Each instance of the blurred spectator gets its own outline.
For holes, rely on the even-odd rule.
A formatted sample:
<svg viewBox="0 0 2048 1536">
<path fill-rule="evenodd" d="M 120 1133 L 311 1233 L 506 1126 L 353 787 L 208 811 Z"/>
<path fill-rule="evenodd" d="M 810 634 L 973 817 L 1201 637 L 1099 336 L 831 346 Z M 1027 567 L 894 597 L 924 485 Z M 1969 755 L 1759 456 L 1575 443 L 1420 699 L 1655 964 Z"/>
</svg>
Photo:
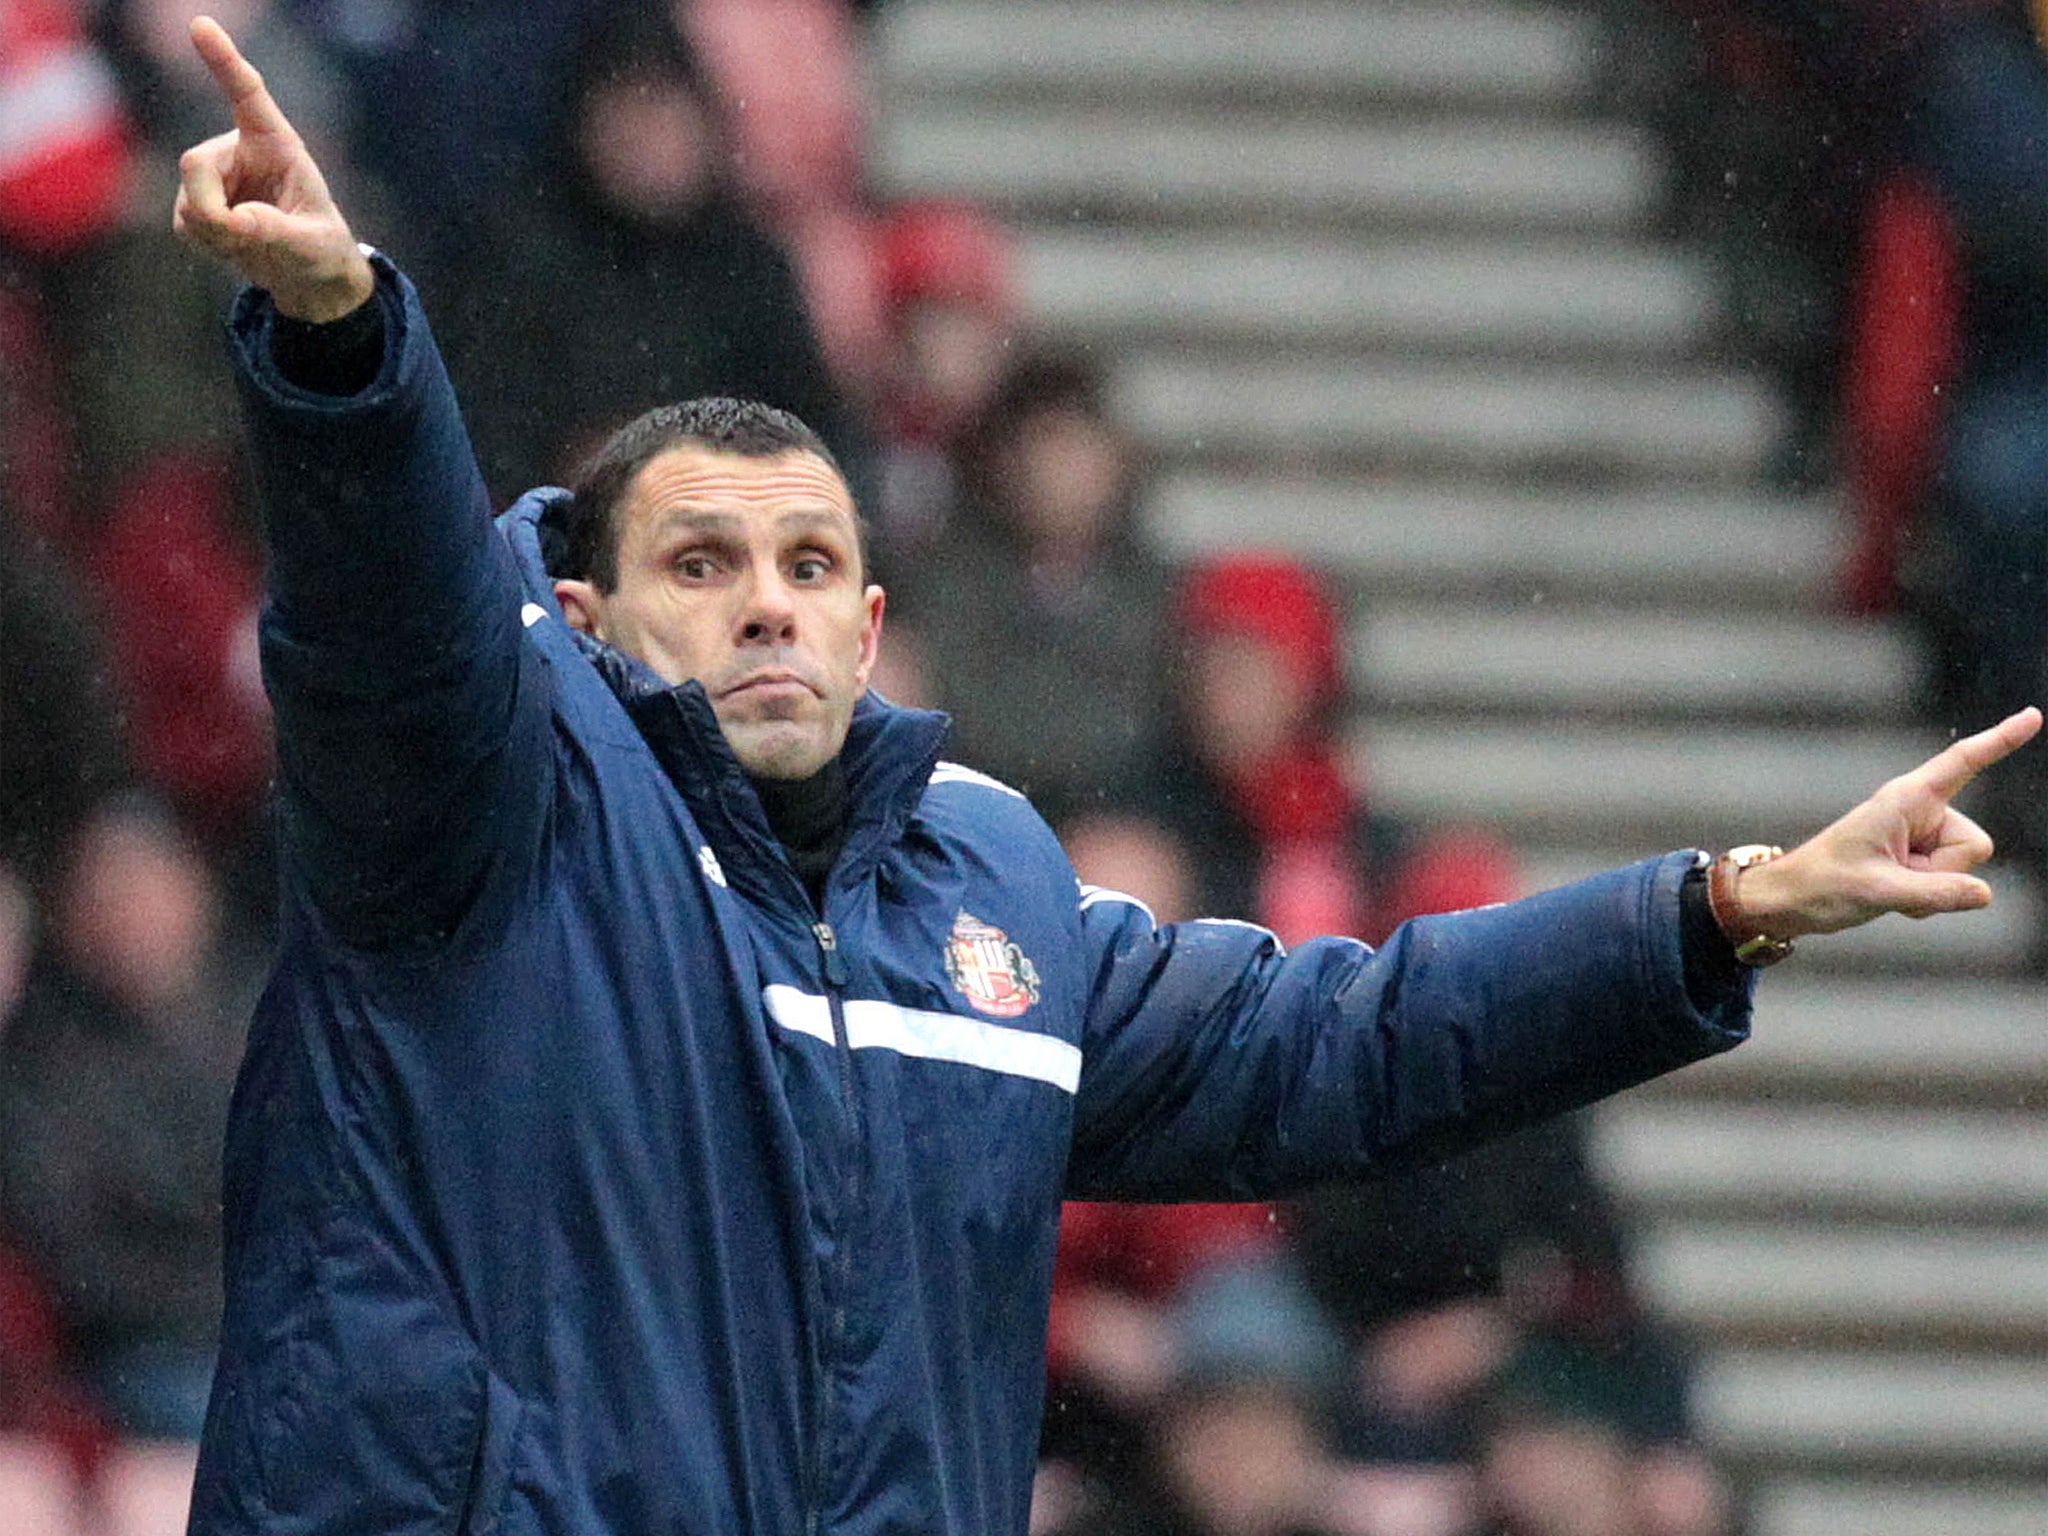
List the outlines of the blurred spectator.
<svg viewBox="0 0 2048 1536">
<path fill-rule="evenodd" d="M 308 25 L 343 74 L 350 157 L 391 199 L 390 229 L 374 233 L 351 203 L 359 234 L 393 250 L 426 288 L 465 281 L 506 204 L 523 204 L 551 179 L 548 145 L 560 136 L 564 99 L 561 85 L 572 74 L 579 38 L 594 17 L 634 6 L 653 14 L 660 0 L 655 0 L 338 0 L 292 0 L 291 13 Z"/>
<path fill-rule="evenodd" d="M 863 188 L 866 108 L 861 39 L 845 0 L 674 0 L 676 14 L 717 88 L 730 129 L 736 178 L 754 210 L 792 254 L 824 355 L 841 385 L 866 395 L 881 371 L 884 347 L 881 299 L 873 268 L 873 231 Z"/>
<path fill-rule="evenodd" d="M 451 340 L 451 361 L 488 480 L 502 498 L 543 482 L 566 480 L 584 452 L 611 429 L 653 403 L 716 393 L 754 398 L 796 412 L 833 446 L 859 495 L 864 489 L 865 456 L 854 418 L 831 384 L 786 257 L 731 195 L 721 120 L 689 50 L 664 17 L 630 11 L 596 24 L 582 43 L 563 132 L 543 189 L 498 209 L 485 262 L 432 300 Z"/>
<path fill-rule="evenodd" d="M 1327 1188 L 1305 1197 L 1289 1210 L 1289 1229 L 1314 1292 L 1355 1344 L 1355 1406 L 1344 1427 L 1344 1449 L 1356 1461 L 1418 1465 L 1461 1461 L 1472 1452 L 1472 1413 L 1480 1392 L 1517 1346 L 1524 1329 L 1539 1327 L 1602 1340 L 1634 1326 L 1619 1225 L 1586 1163 L 1580 1124 L 1566 1119 L 1421 1167 L 1390 1170 L 1370 1183 Z"/>
<path fill-rule="evenodd" d="M 37 935 L 43 914 L 59 902 L 66 860 L 89 822 L 116 801 L 127 782 L 91 628 L 52 555 L 22 543 L 0 497 L 0 649 L 9 659 L 0 672 L 0 1096 L 12 1076 L 11 1026 L 30 989 Z M 104 1447 L 106 1427 L 72 1372 L 72 1355 L 50 1295 L 49 1272 L 5 1217 L 6 1175 L 0 1170 L 0 1436 L 30 1434 L 61 1443 L 80 1473 L 90 1471 Z M 9 1123 L 0 1106 L 0 1137 Z"/>
<path fill-rule="evenodd" d="M 1776 471 L 1794 485 L 1824 485 L 1830 476 L 1850 289 L 1870 198 L 1904 157 L 1906 120 L 1896 107 L 1910 80 L 1923 19 L 1950 0 L 1666 0 L 1680 24 L 1663 35 L 1680 59 L 1681 88 L 1660 90 L 1645 102 L 1675 163 L 1679 219 L 1718 242 L 1733 309 L 1729 340 L 1779 372 L 1792 408 L 1791 427 Z"/>
<path fill-rule="evenodd" d="M 0 1207 L 8 1227 L 51 1280 L 59 1314 L 101 1400 L 124 1433 L 148 1438 L 196 1440 L 210 1384 L 219 1307 L 219 1155 L 239 1036 L 228 1016 L 249 1000 L 215 977 L 217 906 L 209 870 L 165 824 L 141 813 L 102 814 L 81 835 L 53 911 L 50 937 L 31 969 L 0 1046 Z"/>
<path fill-rule="evenodd" d="M 1698 1455 L 1673 1444 L 1659 1409 L 1644 1410 L 1645 1400 L 1659 1396 L 1659 1382 L 1644 1379 L 1642 1364 L 1572 1341 L 1540 1336 L 1525 1344 L 1504 1367 L 1487 1392 L 1478 1465 L 1489 1536 L 1728 1536 L 1735 1523 L 1728 1492 Z"/>
<path fill-rule="evenodd" d="M 1948 211 L 1923 173 L 1902 167 L 1876 191 L 1865 226 L 1849 316 L 1839 430 L 1844 497 L 1852 522 L 1841 570 L 1843 602 L 1850 613 L 1889 615 L 1907 592 L 1906 555 L 1927 541 L 1927 511 L 1945 405 L 1943 393 L 1955 376 L 1961 298 L 1960 261 Z M 1916 581 L 1924 599 L 1925 572 Z"/>
<path fill-rule="evenodd" d="M 261 598 L 259 564 L 246 528 L 236 463 L 220 453 L 163 454 L 125 481 L 94 548 L 91 571 L 104 597 L 137 767 L 210 849 L 223 856 L 241 854 L 257 834 L 272 770 L 270 717 L 259 674 L 255 625 Z M 262 906 L 270 901 L 266 851 L 262 856 Z"/>
<path fill-rule="evenodd" d="M 1922 157 L 1958 236 L 1963 290 L 1957 377 L 1950 386 L 1934 496 L 1936 552 L 1918 579 L 1944 653 L 1937 698 L 1943 721 L 1976 719 L 2041 697 L 2048 654 L 2048 172 L 2039 150 L 2048 132 L 2048 70 L 2033 12 L 2023 0 L 1949 9 L 1929 55 L 1918 102 Z M 2048 853 L 2048 813 L 2043 812 L 2044 770 L 2024 757 L 1992 789 L 1992 829 L 2005 846 L 2040 857 Z"/>
<path fill-rule="evenodd" d="M 1179 1369 L 1171 1310 L 1184 1285 L 1213 1269 L 1275 1254 L 1282 1244 L 1272 1208 L 1263 1204 L 1132 1204 L 1069 1201 L 1062 1213 L 1048 1335 L 1048 1408 L 1041 1450 L 1070 1476 L 1115 1482 L 1132 1475 L 1142 1459 L 1146 1419 L 1156 1412 Z M 1161 924 L 1194 918 L 1192 870 L 1177 838 L 1156 823 L 1134 815 L 1095 812 L 1061 830 L 1079 879 L 1138 898 Z"/>
<path fill-rule="evenodd" d="M 104 232 L 40 274 L 51 334 L 56 343 L 68 454 L 63 551 L 90 585 L 106 627 L 118 706 L 140 775 L 227 870 L 238 921 L 266 929 L 273 901 L 263 805 L 271 769 L 268 710 L 256 674 L 254 635 L 261 556 L 244 497 L 231 387 L 221 344 L 221 319 L 232 286 L 172 235 L 155 206 Z M 138 119 L 184 135 L 218 115 L 210 95 L 202 107 L 192 73 L 198 66 L 183 32 L 198 0 L 125 0 L 107 16 Z M 264 64 L 298 80 L 310 73 L 304 47 L 271 6 L 246 0 L 236 8 L 270 50 Z"/>
<path fill-rule="evenodd" d="M 1134 515 L 1142 482 L 1136 448 L 1109 414 L 1097 370 L 1078 358 L 1035 353 L 1016 362 L 996 392 L 966 454 L 971 515 L 938 546 L 894 575 L 895 613 L 913 630 L 940 705 L 955 716 L 954 752 L 964 761 L 1024 789 L 1055 824 L 1104 801 L 1111 787 L 1131 780 L 1150 758 L 1164 722 L 1165 569 L 1137 534 Z"/>
<path fill-rule="evenodd" d="M 1043 1448 L 1045 1454 L 1112 1481 L 1132 1472 L 1148 1417 L 1157 1411 L 1183 1364 L 1177 1357 L 1171 1310 L 1185 1289 L 1213 1270 L 1278 1253 L 1283 1243 L 1270 1206 L 1249 1203 L 1153 1205 L 1069 1202 L 1063 1209 L 1049 1328 L 1049 1401 Z"/>
<path fill-rule="evenodd" d="M 1196 873 L 1187 849 L 1176 833 L 1156 819 L 1137 812 L 1099 811 L 1087 813 L 1059 827 L 1060 838 L 1081 883 L 1121 892 L 1144 904 L 1157 924 L 1176 923 L 1206 915 L 1199 905 Z"/>
<path fill-rule="evenodd" d="M 1336 1430 L 1348 1467 L 1332 1483 L 1327 1515 L 1348 1531 L 1466 1532 L 1477 1508 L 1471 1466 L 1482 1394 L 1532 1330 L 1550 1331 L 1639 1366 L 1645 1383 L 1666 1383 L 1664 1440 L 1683 1444 L 1682 1376 L 1661 1366 L 1663 1344 L 1638 1316 L 1627 1288 L 1620 1226 L 1586 1163 L 1580 1124 L 1563 1120 L 1460 1155 L 1311 1194 L 1289 1206 L 1263 1236 L 1284 1232 L 1318 1299 L 1355 1349 L 1351 1379 Z M 1475 830 L 1426 831 L 1374 810 L 1356 787 L 1337 733 L 1345 695 L 1344 628 L 1336 602 L 1308 570 L 1281 555 L 1245 551 L 1211 558 L 1186 573 L 1175 606 L 1180 674 L 1174 690 L 1176 737 L 1124 801 L 1166 824 L 1098 813 L 1065 829 L 1084 879 L 1125 890 L 1145 882 L 1185 911 L 1261 920 L 1288 942 L 1331 931 L 1380 940 L 1409 917 L 1512 897 L 1513 859 L 1497 839 Z M 1070 1207 L 1060 1255 L 1070 1317 L 1108 1316 L 1109 1359 L 1163 1372 L 1158 1305 L 1191 1270 L 1164 1264 L 1148 1289 L 1127 1277 L 1146 1274 L 1149 1229 L 1170 1230 L 1171 1217 L 1122 1207 Z M 1121 1263 L 1123 1277 L 1113 1312 L 1098 1297 Z M 1055 1360 L 1073 1368 L 1072 1334 L 1055 1333 Z M 1642 1413 L 1651 1414 L 1656 1389 L 1646 1385 Z M 1183 1250 L 1204 1253 L 1200 1233 Z"/>
<path fill-rule="evenodd" d="M 30 954 L 0 1005 L 0 1228 L 50 1284 L 67 1348 L 81 1350 L 117 1423 L 134 1433 L 194 1436 L 206 1388 L 218 1302 L 218 1153 L 237 1038 L 225 1013 L 249 999 L 226 988 L 212 873 L 157 812 L 133 793 L 98 642 L 48 550 L 24 548 L 0 518 L 0 641 L 10 660 L 0 677 L 5 772 L 0 774 L 0 876 L 8 871 L 14 955 Z"/>
<path fill-rule="evenodd" d="M 109 228 L 119 217 L 128 196 L 131 171 L 130 136 L 112 71 L 82 29 L 80 9 L 68 0 L 12 0 L 0 10 L 0 119 L 8 128 L 0 137 L 0 245 L 36 258 L 58 257 Z"/>
<path fill-rule="evenodd" d="M 678 20 L 728 102 L 737 179 L 772 223 L 803 219 L 808 205 L 852 199 L 862 180 L 865 125 L 863 58 L 849 9 L 841 0 L 675 0 Z"/>
<path fill-rule="evenodd" d="M 1008 236 L 991 218 L 969 204 L 928 199 L 892 209 L 881 224 L 877 242 L 890 357 L 878 405 L 882 456 L 879 502 L 873 518 L 884 546 L 911 559 L 922 555 L 956 518 L 963 493 L 958 461 L 964 437 L 985 410 L 1008 365 L 1017 323 L 1017 301 Z"/>
<path fill-rule="evenodd" d="M 1239 1266 L 1213 1269 L 1187 1285 L 1169 1315 L 1173 1359 L 1168 1391 L 1150 1428 L 1150 1447 L 1144 1470 L 1063 1526 L 1073 1536 L 1304 1536 L 1323 1531 L 1332 1470 L 1323 1433 L 1327 1407 L 1339 1379 L 1340 1348 L 1307 1295 L 1283 1265 Z"/>
<path fill-rule="evenodd" d="M 21 0 L 0 8 L 0 206 L 0 499 L 16 528 L 59 543 L 69 537 L 76 500 L 69 473 L 74 448 L 65 409 L 62 345 L 41 288 L 75 253 L 114 228 L 127 201 L 133 174 L 133 142 L 111 67 L 85 34 L 71 0 Z"/>
<path fill-rule="evenodd" d="M 1215 557 L 1189 571 L 1175 605 L 1180 675 L 1173 690 L 1175 736 L 1138 788 L 1136 802 L 1165 819 L 1185 840 L 1202 880 L 1197 903 L 1205 914 L 1259 920 L 1290 943 L 1322 933 L 1352 934 L 1377 943 L 1409 916 L 1484 904 L 1514 895 L 1512 858 L 1497 839 L 1475 830 L 1422 831 L 1374 810 L 1355 786 L 1337 731 L 1344 694 L 1342 617 L 1315 576 L 1282 555 L 1248 552 Z"/>
<path fill-rule="evenodd" d="M 0 671 L 0 871 L 11 871 L 10 887 L 44 910 L 54 902 L 65 860 L 86 823 L 130 786 L 99 638 L 80 598 L 67 581 L 61 563 L 45 546 L 25 544 L 8 518 L 9 508 L 0 501 L 0 650 L 8 659 Z"/>
</svg>

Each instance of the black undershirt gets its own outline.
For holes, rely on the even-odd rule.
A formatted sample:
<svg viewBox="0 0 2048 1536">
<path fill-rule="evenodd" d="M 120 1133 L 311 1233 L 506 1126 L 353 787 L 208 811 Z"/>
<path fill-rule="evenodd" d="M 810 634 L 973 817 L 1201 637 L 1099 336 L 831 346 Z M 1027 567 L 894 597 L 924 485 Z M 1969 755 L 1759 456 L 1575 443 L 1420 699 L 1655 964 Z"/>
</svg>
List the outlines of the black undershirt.
<svg viewBox="0 0 2048 1536">
<path fill-rule="evenodd" d="M 1723 933 L 1711 909 L 1705 868 L 1688 870 L 1680 890 L 1681 948 L 1687 996 L 1697 1010 L 1708 1013 L 1723 1000 L 1748 969 L 1735 956 L 1733 944 Z"/>
<path fill-rule="evenodd" d="M 335 322 L 307 322 L 276 314 L 272 340 L 272 358 L 280 373 L 292 384 L 308 392 L 337 396 L 357 395 L 375 380 L 384 359 L 385 324 L 382 301 L 375 296 Z"/>
<path fill-rule="evenodd" d="M 845 777 L 840 759 L 835 756 L 813 775 L 796 781 L 750 777 L 770 826 L 815 904 L 822 908 L 825 883 L 846 839 L 849 805 Z"/>
</svg>

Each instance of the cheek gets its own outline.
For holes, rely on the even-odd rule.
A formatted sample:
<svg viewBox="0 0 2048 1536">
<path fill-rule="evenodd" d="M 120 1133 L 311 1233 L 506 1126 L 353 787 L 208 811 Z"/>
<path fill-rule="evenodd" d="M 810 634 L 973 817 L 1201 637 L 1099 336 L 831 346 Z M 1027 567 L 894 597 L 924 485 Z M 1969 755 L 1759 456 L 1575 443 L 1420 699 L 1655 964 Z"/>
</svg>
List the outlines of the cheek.
<svg viewBox="0 0 2048 1536">
<path fill-rule="evenodd" d="M 673 591 L 628 594 L 621 591 L 609 606 L 606 639 L 649 664 L 670 683 L 705 677 L 715 671 L 718 658 L 715 642 L 722 630 L 718 615 L 701 599 L 693 601 Z"/>
</svg>

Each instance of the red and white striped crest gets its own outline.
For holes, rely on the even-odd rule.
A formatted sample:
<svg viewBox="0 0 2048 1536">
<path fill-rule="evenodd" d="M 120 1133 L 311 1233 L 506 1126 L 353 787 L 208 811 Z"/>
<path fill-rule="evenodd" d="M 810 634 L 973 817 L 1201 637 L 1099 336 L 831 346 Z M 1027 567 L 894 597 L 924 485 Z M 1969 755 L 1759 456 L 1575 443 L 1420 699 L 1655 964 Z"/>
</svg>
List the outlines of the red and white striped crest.
<svg viewBox="0 0 2048 1536">
<path fill-rule="evenodd" d="M 946 952 L 946 970 L 954 986 L 977 1010 L 996 1017 L 1015 1018 L 1029 1009 L 1039 999 L 1039 976 L 1032 962 L 1004 931 L 963 911 L 958 912 Z"/>
</svg>

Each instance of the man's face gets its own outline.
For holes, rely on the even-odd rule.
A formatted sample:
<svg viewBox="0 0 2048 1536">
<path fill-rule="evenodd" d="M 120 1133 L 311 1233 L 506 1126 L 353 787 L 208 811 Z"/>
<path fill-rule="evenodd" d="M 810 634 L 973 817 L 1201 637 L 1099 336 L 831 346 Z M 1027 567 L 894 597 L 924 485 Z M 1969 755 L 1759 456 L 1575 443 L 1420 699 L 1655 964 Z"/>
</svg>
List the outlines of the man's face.
<svg viewBox="0 0 2048 1536">
<path fill-rule="evenodd" d="M 584 580 L 555 583 L 568 622 L 639 658 L 671 684 L 694 679 L 703 684 L 724 734 L 744 768 L 756 777 L 795 779 L 813 774 L 838 752 L 874 663 L 884 607 L 883 590 L 863 583 L 854 505 L 844 481 L 823 459 L 804 450 L 753 458 L 686 443 L 664 451 L 643 465 L 616 508 L 617 583 L 609 593 Z"/>
</svg>

